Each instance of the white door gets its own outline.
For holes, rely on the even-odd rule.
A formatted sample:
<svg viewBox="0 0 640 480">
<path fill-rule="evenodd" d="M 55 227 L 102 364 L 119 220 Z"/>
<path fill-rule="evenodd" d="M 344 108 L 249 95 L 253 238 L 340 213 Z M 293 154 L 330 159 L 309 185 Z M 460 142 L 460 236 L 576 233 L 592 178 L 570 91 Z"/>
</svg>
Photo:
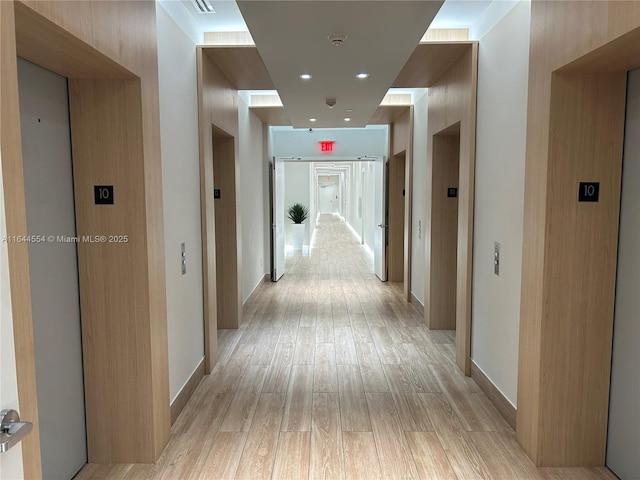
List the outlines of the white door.
<svg viewBox="0 0 640 480">
<path fill-rule="evenodd" d="M 278 281 L 285 272 L 285 188 L 285 175 L 284 164 L 282 160 L 274 157 L 272 164 L 273 181 L 272 216 L 273 220 L 272 225 L 272 242 L 273 254 L 272 277 L 272 281 Z"/>
<path fill-rule="evenodd" d="M 386 206 L 386 157 L 377 157 L 374 163 L 374 178 L 375 182 L 374 187 L 374 219 L 375 223 L 374 230 L 374 272 L 380 280 L 387 281 L 386 260 L 386 247 L 387 229 Z"/>
<path fill-rule="evenodd" d="M 37 236 L 35 241 L 29 244 L 29 259 L 34 337 L 37 392 L 43 479 L 71 479 L 87 461 L 82 352 L 76 243 L 62 241 L 61 237 L 76 237 L 67 83 L 65 78 L 21 59 L 18 63 L 20 106 L 28 236 Z"/>
<path fill-rule="evenodd" d="M 640 68 L 628 73 L 627 108 L 621 199 L 620 221 L 613 346 L 606 465 L 622 480 L 640 479 L 640 375 L 637 370 L 640 363 L 640 317 L 640 297 L 637 292 L 640 281 L 640 252 L 637 248 L 640 244 L 640 203 Z"/>
<path fill-rule="evenodd" d="M 333 205 L 334 189 L 332 184 L 327 183 L 319 185 L 320 193 L 320 213 L 325 214 L 329 214 L 333 213 Z"/>
</svg>

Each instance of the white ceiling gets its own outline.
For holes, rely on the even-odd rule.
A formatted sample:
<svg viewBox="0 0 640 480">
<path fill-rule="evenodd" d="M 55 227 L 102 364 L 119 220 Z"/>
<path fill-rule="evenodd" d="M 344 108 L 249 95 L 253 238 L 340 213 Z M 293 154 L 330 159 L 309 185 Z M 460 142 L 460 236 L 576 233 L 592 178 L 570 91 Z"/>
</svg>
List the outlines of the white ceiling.
<svg viewBox="0 0 640 480">
<path fill-rule="evenodd" d="M 424 34 L 441 4 L 435 1 L 264 1 L 240 0 L 238 4 L 264 63 L 278 92 L 293 127 L 363 126 L 367 124 L 389 88 Z M 327 38 L 330 34 L 344 34 L 347 38 L 341 46 L 333 46 Z M 355 78 L 358 72 L 368 72 L 370 77 L 362 80 Z M 314 77 L 309 80 L 301 80 L 298 75 L 309 72 Z M 325 104 L 328 97 L 336 100 L 335 107 L 330 108 Z M 351 122 L 345 122 L 344 117 L 350 118 Z M 311 122 L 312 117 L 318 120 Z"/>
<path fill-rule="evenodd" d="M 347 1 L 307 0 L 301 1 L 239 0 L 211 0 L 216 14 L 199 14 L 189 0 L 157 0 L 197 43 L 203 43 L 203 32 L 224 31 L 250 31 L 258 50 L 284 105 L 286 112 L 294 127 L 354 127 L 366 125 L 427 28 L 452 28 L 471 27 L 492 2 L 488 0 L 440 0 Z M 342 46 L 334 48 L 326 38 L 333 33 L 343 33 L 348 37 Z M 361 70 L 371 74 L 366 80 L 359 80 L 354 77 Z M 336 106 L 330 110 L 325 103 L 326 98 L 336 98 Z M 299 73 L 310 72 L 314 77 L 307 81 L 300 80 Z M 344 122 L 345 117 L 351 118 L 351 122 Z M 317 122 L 310 122 L 309 118 L 316 118 Z"/>
<path fill-rule="evenodd" d="M 201 14 L 197 13 L 190 0 L 157 0 L 169 10 L 176 11 L 178 6 L 185 14 L 189 13 L 191 26 L 201 38 L 204 32 L 249 31 L 235 0 L 212 0 L 211 2 L 216 12 L 215 14 Z M 493 0 L 446 0 L 431 24 L 432 28 L 468 28 L 472 26 Z M 179 23 L 184 23 L 184 18 L 180 21 L 174 18 Z"/>
</svg>

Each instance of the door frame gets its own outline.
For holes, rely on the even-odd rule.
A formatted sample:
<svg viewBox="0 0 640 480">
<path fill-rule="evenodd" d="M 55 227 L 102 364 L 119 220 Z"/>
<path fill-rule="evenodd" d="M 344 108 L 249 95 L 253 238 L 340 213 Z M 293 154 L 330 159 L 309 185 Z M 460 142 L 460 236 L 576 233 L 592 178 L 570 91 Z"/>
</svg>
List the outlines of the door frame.
<svg viewBox="0 0 640 480">
<path fill-rule="evenodd" d="M 624 136 L 627 72 L 640 66 L 637 46 L 640 42 L 640 25 L 624 34 L 611 35 L 608 42 L 587 49 L 578 57 L 541 68 L 530 59 L 530 89 L 544 87 L 550 101 L 529 96 L 525 198 L 523 264 L 518 379 L 517 439 L 536 466 L 604 466 L 606 450 L 612 339 L 618 240 L 621 172 Z M 562 32 L 551 29 L 535 48 L 552 55 L 575 46 L 564 37 L 566 24 L 551 1 L 549 9 L 532 10 L 532 26 L 553 17 L 553 25 L 563 25 Z M 577 191 L 580 181 L 599 181 L 600 198 L 598 203 L 578 204 Z M 611 23 L 616 16 L 606 16 L 599 7 L 591 13 Z M 579 12 L 568 21 L 577 23 L 585 12 Z M 539 141 L 539 132 L 545 132 L 544 141 Z M 612 12 L 623 17 L 624 10 Z M 562 293 L 557 290 L 558 284 L 563 284 Z M 578 417 L 589 421 L 573 422 Z"/>
<path fill-rule="evenodd" d="M 2 66 L 1 142 L 7 236 L 26 236 L 26 215 L 18 98 L 17 55 L 69 79 L 70 101 L 74 172 L 78 158 L 90 159 L 104 141 L 110 144 L 108 152 L 119 150 L 127 161 L 117 174 L 99 163 L 82 162 L 85 178 L 80 189 L 75 185 L 76 216 L 79 236 L 94 228 L 106 213 L 101 211 L 99 217 L 91 220 L 87 184 L 102 174 L 119 189 L 120 198 L 130 201 L 131 216 L 136 222 L 125 258 L 133 251 L 136 259 L 129 276 L 121 279 L 118 272 L 123 261 L 113 260 L 113 250 L 86 248 L 79 252 L 81 315 L 83 327 L 84 371 L 89 461 L 97 463 L 154 462 L 166 445 L 170 432 L 164 261 L 164 241 L 162 223 L 162 200 L 159 144 L 152 141 L 160 127 L 143 115 L 153 108 L 153 84 L 132 72 L 116 61 L 72 34 L 61 25 L 76 26 L 77 17 L 64 19 L 68 22 L 56 23 L 22 2 L 0 2 L 0 59 Z M 42 474 L 40 451 L 28 255 L 27 244 L 7 245 L 20 415 L 34 424 L 34 431 L 21 442 L 25 478 L 40 478 Z M 91 330 L 101 328 L 105 316 L 127 310 L 126 319 L 136 321 L 129 330 L 113 327 L 141 347 L 135 352 L 117 339 L 118 332 L 92 336 L 92 349 L 86 345 Z M 120 386 L 127 394 L 118 396 L 97 359 L 97 355 L 111 355 L 124 361 L 135 355 L 137 368 L 119 377 Z M 104 422 L 107 405 L 115 409 L 120 401 L 123 411 L 134 412 L 135 417 L 123 416 L 135 434 L 125 441 L 119 431 L 122 421 Z M 96 279 L 122 302 L 109 302 L 102 310 L 92 301 L 96 290 L 91 285 Z M 99 116 L 101 97 L 112 94 L 122 109 Z M 115 146 L 108 140 L 119 134 L 114 125 L 126 126 L 131 135 L 130 141 Z M 85 269 L 102 265 L 105 260 L 115 268 L 97 278 Z M 131 199 L 124 176 L 141 184 L 142 193 Z M 127 225 L 127 219 L 116 213 L 104 226 Z M 151 7 L 142 6 L 134 12 L 144 19 L 150 18 Z M 135 317 L 129 299 L 137 283 L 140 295 L 135 302 Z M 97 116 L 96 122 L 82 125 L 76 118 Z M 78 201 L 85 202 L 84 215 L 78 211 Z M 137 411 L 138 402 L 145 402 L 144 411 Z M 136 221 L 140 214 L 144 215 L 142 222 Z M 109 132 L 103 128 L 107 125 L 113 126 Z"/>
</svg>

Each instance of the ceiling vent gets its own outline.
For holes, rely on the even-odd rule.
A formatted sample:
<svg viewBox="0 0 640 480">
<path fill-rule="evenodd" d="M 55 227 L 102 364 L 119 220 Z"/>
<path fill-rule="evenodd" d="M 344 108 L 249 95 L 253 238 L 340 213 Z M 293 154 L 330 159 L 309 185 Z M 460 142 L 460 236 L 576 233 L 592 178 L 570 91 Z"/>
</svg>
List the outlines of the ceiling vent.
<svg viewBox="0 0 640 480">
<path fill-rule="evenodd" d="M 191 2 L 198 13 L 204 14 L 215 13 L 215 11 L 212 5 L 210 0 L 191 0 Z"/>
</svg>

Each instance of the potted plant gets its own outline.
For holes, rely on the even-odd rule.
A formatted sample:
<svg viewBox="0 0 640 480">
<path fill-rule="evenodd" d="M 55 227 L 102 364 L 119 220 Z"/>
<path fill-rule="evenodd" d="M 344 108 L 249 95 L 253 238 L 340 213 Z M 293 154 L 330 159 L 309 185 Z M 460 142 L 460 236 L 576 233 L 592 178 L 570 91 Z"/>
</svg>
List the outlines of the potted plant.
<svg viewBox="0 0 640 480">
<path fill-rule="evenodd" d="M 292 234 L 293 250 L 302 250 L 302 246 L 304 241 L 305 227 L 306 227 L 303 222 L 308 218 L 309 214 L 308 208 L 300 203 L 295 203 L 288 208 L 287 213 L 289 219 L 293 222 L 292 229 Z"/>
</svg>

